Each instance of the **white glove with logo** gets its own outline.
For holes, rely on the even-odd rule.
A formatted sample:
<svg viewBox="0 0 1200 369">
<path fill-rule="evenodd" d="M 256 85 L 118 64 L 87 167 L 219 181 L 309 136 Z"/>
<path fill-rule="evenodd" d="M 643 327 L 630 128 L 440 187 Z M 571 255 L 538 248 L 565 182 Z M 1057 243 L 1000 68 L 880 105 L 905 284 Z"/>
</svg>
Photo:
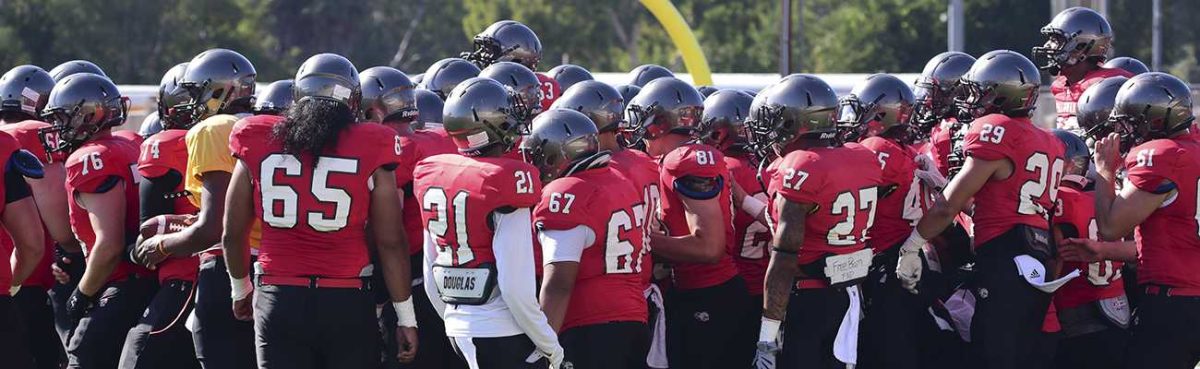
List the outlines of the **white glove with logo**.
<svg viewBox="0 0 1200 369">
<path fill-rule="evenodd" d="M 776 365 L 776 356 L 780 349 L 779 339 L 780 321 L 764 317 L 761 320 L 759 343 L 758 341 L 754 360 L 752 364 L 757 369 L 775 369 Z"/>
<path fill-rule="evenodd" d="M 565 358 L 565 354 L 563 348 L 560 346 L 555 346 L 550 352 L 546 352 L 539 349 L 530 354 L 526 361 L 528 363 L 535 363 L 542 357 L 548 358 L 550 363 L 549 364 L 549 369 L 559 369 L 561 366 Z"/>
<path fill-rule="evenodd" d="M 902 287 L 914 294 L 918 293 L 917 287 L 921 278 L 922 270 L 921 250 L 927 242 L 915 229 L 901 247 L 899 251 L 899 257 L 897 262 L 896 273 L 901 282 Z"/>
</svg>

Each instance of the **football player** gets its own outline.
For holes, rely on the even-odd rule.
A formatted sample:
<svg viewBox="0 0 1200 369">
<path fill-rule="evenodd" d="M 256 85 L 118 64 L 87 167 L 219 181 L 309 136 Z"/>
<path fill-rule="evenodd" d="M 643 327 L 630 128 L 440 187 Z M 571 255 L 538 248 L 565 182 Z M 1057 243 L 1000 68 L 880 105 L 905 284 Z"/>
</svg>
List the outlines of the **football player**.
<svg viewBox="0 0 1200 369">
<path fill-rule="evenodd" d="M 450 142 L 448 136 L 442 128 L 442 110 L 444 106 L 444 101 L 433 92 L 417 87 L 414 91 L 418 116 L 412 123 L 414 129 L 430 131 L 436 133 L 448 142 Z"/>
<path fill-rule="evenodd" d="M 479 76 L 489 78 L 505 84 L 516 93 L 521 103 L 528 109 L 531 119 L 542 112 L 542 91 L 539 84 L 538 76 L 526 67 L 512 62 L 496 62 L 480 71 Z"/>
<path fill-rule="evenodd" d="M 564 94 L 572 86 L 577 83 L 585 81 L 594 80 L 593 75 L 586 68 L 572 64 L 562 64 L 551 69 L 546 73 L 558 83 Z"/>
<path fill-rule="evenodd" d="M 294 81 L 295 103 L 285 117 L 261 115 L 241 120 L 231 134 L 230 149 L 238 161 L 229 185 L 223 245 L 234 294 L 233 313 L 240 319 L 254 318 L 259 368 L 372 368 L 380 363 L 373 288 L 387 288 L 398 316 L 401 343 L 415 351 L 417 325 L 410 294 L 411 280 L 408 252 L 403 230 L 385 225 L 400 217 L 400 198 L 393 171 L 401 160 L 400 140 L 393 129 L 377 124 L 356 123 L 361 94 L 358 72 L 350 61 L 336 54 L 317 54 L 300 66 Z M 255 218 L 263 223 L 260 258 L 255 267 L 255 284 L 249 283 L 251 262 L 248 241 Z M 378 251 L 385 286 L 373 286 L 368 238 Z M 401 357 L 409 359 L 414 352 L 404 350 Z"/>
<path fill-rule="evenodd" d="M 1200 179 L 1200 144 L 1186 132 L 1194 120 L 1190 90 L 1187 84 L 1175 77 L 1162 73 L 1145 73 L 1132 78 L 1120 88 L 1109 120 L 1116 131 L 1096 144 L 1094 163 L 1098 173 L 1095 189 L 1096 224 L 1100 240 L 1116 241 L 1135 231 L 1136 249 L 1112 248 L 1125 254 L 1111 259 L 1138 262 L 1137 281 L 1143 292 L 1135 320 L 1125 368 L 1183 368 L 1196 366 L 1200 340 L 1195 335 L 1197 321 L 1194 317 L 1200 309 L 1200 284 L 1193 266 L 1200 264 L 1200 238 L 1197 234 L 1197 185 Z M 1119 192 L 1114 184 L 1123 163 L 1128 172 Z"/>
<path fill-rule="evenodd" d="M 37 66 L 23 65 L 14 68 L 0 77 L 0 130 L 16 139 L 21 148 L 31 154 L 42 166 L 41 178 L 26 177 L 25 181 L 39 210 L 44 227 L 45 250 L 37 269 L 25 280 L 20 291 L 13 296 L 22 311 L 34 360 L 38 368 L 58 368 L 65 360 L 64 348 L 70 327 L 65 318 L 65 303 L 82 273 L 83 257 L 79 244 L 70 227 L 65 189 L 65 172 L 61 158 L 50 158 L 37 133 L 50 125 L 38 120 L 39 113 L 44 107 L 54 83 L 52 76 Z M 57 285 L 50 268 L 57 255 L 66 255 L 66 249 L 73 250 L 74 256 L 66 257 L 75 262 L 71 267 L 74 283 Z M 7 236 L 7 230 L 0 230 L 0 248 L 13 249 L 12 238 Z M 63 249 L 62 253 L 56 252 L 58 244 Z M 46 304 L 49 296 L 51 304 Z"/>
<path fill-rule="evenodd" d="M 286 79 L 273 82 L 255 96 L 252 112 L 256 115 L 284 115 L 294 102 L 292 94 L 294 83 L 292 79 Z"/>
<path fill-rule="evenodd" d="M 438 61 L 431 65 L 426 71 L 419 88 L 432 91 L 437 94 L 440 99 L 445 100 L 453 89 L 462 82 L 470 78 L 478 76 L 481 69 L 474 64 L 466 60 L 457 58 L 447 58 Z"/>
<path fill-rule="evenodd" d="M 180 232 L 155 236 L 141 241 L 134 252 L 141 265 L 155 265 L 169 257 L 181 257 L 200 253 L 200 269 L 197 276 L 195 305 L 192 314 L 197 327 L 192 333 L 197 357 L 204 368 L 252 368 L 255 364 L 253 324 L 235 319 L 228 306 L 232 305 L 230 283 L 220 247 L 226 190 L 236 162 L 229 149 L 229 134 L 239 117 L 250 116 L 255 85 L 256 70 L 249 60 L 235 51 L 224 49 L 212 49 L 201 53 L 190 61 L 179 84 L 186 92 L 180 103 L 166 108 L 166 113 L 159 116 L 171 121 L 180 120 L 180 127 L 189 127 L 184 139 L 187 147 L 187 167 L 183 175 L 184 189 L 191 204 L 200 209 L 193 224 Z M 252 235 L 251 245 L 257 245 L 258 234 L 256 230 Z"/>
<path fill-rule="evenodd" d="M 527 26 L 519 22 L 511 20 L 502 20 L 492 24 L 473 38 L 474 51 L 463 53 L 463 57 L 473 62 L 480 68 L 485 68 L 497 62 L 512 62 L 523 65 L 531 71 L 537 71 L 537 65 L 542 56 L 542 45 L 537 35 Z M 541 95 L 540 108 L 544 110 L 549 109 L 553 102 L 563 93 L 563 88 L 556 79 L 544 73 L 537 74 L 542 94 Z"/>
<path fill-rule="evenodd" d="M 967 54 L 959 52 L 943 52 L 927 62 L 921 75 L 915 83 L 914 96 L 915 102 L 913 119 L 917 136 L 912 138 L 917 141 L 928 138 L 929 142 L 924 152 L 931 158 L 938 172 L 944 177 L 950 176 L 950 155 L 954 146 L 954 139 L 966 122 L 958 122 L 958 113 L 954 106 L 955 92 L 959 81 L 975 62 L 975 58 Z M 932 168 L 921 168 L 927 170 Z"/>
<path fill-rule="evenodd" d="M 628 84 L 642 88 L 652 81 L 659 78 L 675 77 L 674 73 L 664 67 L 654 64 L 643 64 L 631 70 L 628 74 L 629 80 Z"/>
<path fill-rule="evenodd" d="M 1117 68 L 1125 70 L 1135 76 L 1144 73 L 1150 72 L 1149 68 L 1142 62 L 1136 58 L 1128 57 L 1117 57 L 1111 59 L 1104 63 L 1103 68 Z"/>
<path fill-rule="evenodd" d="M 191 303 L 200 259 L 189 253 L 167 258 L 152 267 L 157 271 L 159 287 L 139 322 L 127 335 L 121 358 L 121 368 L 158 367 L 199 368 L 191 335 L 183 321 L 191 311 Z M 185 137 L 190 127 L 189 122 L 179 119 L 168 119 L 162 131 L 146 139 L 141 146 L 141 154 L 137 163 L 137 170 L 143 179 L 139 185 L 140 221 L 144 222 L 157 216 L 169 214 L 195 214 L 198 210 L 188 199 L 183 180 L 187 165 L 187 150 Z M 187 63 L 181 63 L 168 70 L 160 81 L 158 100 L 158 111 L 165 112 L 180 102 L 179 97 L 187 94 L 179 83 L 186 71 Z M 136 255 L 136 259 L 143 260 L 146 255 Z"/>
<path fill-rule="evenodd" d="M 733 238 L 732 179 L 720 150 L 698 142 L 696 134 L 703 108 L 703 99 L 695 88 L 675 78 L 661 78 L 650 83 L 627 105 L 626 116 L 630 129 L 630 143 L 644 143 L 646 154 L 660 159 L 659 184 L 662 192 L 659 212 L 656 218 L 663 227 L 650 234 L 652 252 L 672 264 L 672 290 L 666 295 L 667 319 L 667 354 L 672 366 L 695 368 L 727 368 L 741 365 L 739 351 L 728 349 L 736 346 L 738 329 L 746 320 L 744 304 L 748 293 L 732 259 Z"/>
<path fill-rule="evenodd" d="M 563 359 L 563 349 L 538 304 L 536 290 L 531 210 L 538 202 L 541 186 L 537 169 L 530 164 L 502 157 L 513 148 L 516 138 L 528 131 L 519 112 L 513 110 L 517 97 L 502 84 L 491 79 L 476 77 L 463 82 L 451 93 L 443 111 L 445 128 L 462 155 L 446 154 L 429 157 L 418 163 L 414 173 L 414 190 L 421 204 L 424 226 L 424 275 L 434 281 L 423 286 L 435 308 L 445 321 L 446 331 L 456 350 L 472 368 L 524 368 L 545 367 L 547 357 L 552 368 L 557 368 Z"/>
<path fill-rule="evenodd" d="M 645 220 L 641 194 L 633 183 L 626 181 L 608 165 L 609 152 L 600 150 L 595 124 L 586 116 L 572 109 L 552 109 L 533 120 L 532 132 L 522 143 L 521 150 L 527 161 L 536 165 L 546 185 L 534 213 L 537 232 L 543 252 L 544 274 L 540 300 L 551 327 L 558 331 L 565 353 L 564 366 L 578 369 L 593 368 L 645 368 L 648 345 L 646 333 L 647 305 L 644 296 L 645 287 L 641 275 L 645 250 L 643 228 Z"/>
<path fill-rule="evenodd" d="M 1040 32 L 1048 39 L 1043 45 L 1033 48 L 1033 55 L 1041 64 L 1040 68 L 1055 76 L 1051 86 L 1051 91 L 1054 96 L 1057 113 L 1056 124 L 1058 128 L 1074 130 L 1078 129 L 1076 114 L 1076 105 L 1079 97 L 1091 85 L 1104 79 L 1117 76 L 1131 77 L 1133 74 L 1123 69 L 1106 67 L 1102 65 L 1107 57 L 1107 53 L 1112 49 L 1113 35 L 1110 24 L 1100 13 L 1085 7 L 1073 7 L 1064 10 L 1056 15 Z"/>
<path fill-rule="evenodd" d="M 433 132 L 414 129 L 413 125 L 417 121 L 419 105 L 416 100 L 415 86 L 403 72 L 391 67 L 382 66 L 365 69 L 359 76 L 362 93 L 362 110 L 367 120 L 380 123 L 396 131 L 403 154 L 395 171 L 395 182 L 403 197 L 402 218 L 406 241 L 409 245 L 410 263 L 417 266 L 424 261 L 420 247 L 414 246 L 416 241 L 424 239 L 421 218 L 421 206 L 413 192 L 413 170 L 420 160 L 432 156 L 457 151 L 452 142 Z M 424 293 L 413 294 L 417 318 L 424 326 L 418 333 L 422 346 L 413 358 L 411 352 L 405 352 L 404 361 L 412 360 L 412 366 L 419 368 L 441 368 L 464 367 L 464 363 L 453 351 L 446 337 L 444 324 Z M 411 277 L 418 288 L 422 282 L 422 270 L 415 268 Z M 384 313 L 390 321 L 394 311 Z"/>
<path fill-rule="evenodd" d="M 875 219 L 882 182 L 879 161 L 873 152 L 857 144 L 841 144 L 834 120 L 837 98 L 827 83 L 812 75 L 790 75 L 755 98 L 747 126 L 756 149 L 764 156 L 779 156 L 761 175 L 768 184 L 769 207 L 774 231 L 771 259 L 766 274 L 764 302 L 755 365 L 759 368 L 774 368 L 778 358 L 779 367 L 792 368 L 808 365 L 826 368 L 856 363 L 861 297 L 859 285 L 869 271 L 872 251 L 865 247 L 868 231 Z M 784 323 L 782 351 L 778 352 L 779 330 Z M 841 328 L 843 320 L 851 322 Z M 856 168 L 851 172 L 840 168 Z"/>
<path fill-rule="evenodd" d="M 1053 290 L 1058 287 L 1046 280 L 1053 276 L 1053 249 L 1049 232 L 1049 220 L 1064 167 L 1063 147 L 1052 134 L 1034 126 L 1028 115 L 1035 105 L 1040 78 L 1037 67 L 1023 55 L 1007 50 L 996 50 L 983 55 L 959 81 L 966 94 L 956 102 L 960 111 L 973 120 L 963 142 L 965 163 L 943 192 L 946 200 L 935 203 L 920 220 L 913 231 L 900 247 L 896 273 L 902 285 L 911 292 L 917 293 L 924 263 L 921 255 L 928 239 L 942 233 L 973 198 L 975 268 L 974 295 L 978 298 L 970 334 L 979 365 L 990 368 L 1017 368 L 1032 365 Z"/>
<path fill-rule="evenodd" d="M 91 73 L 107 77 L 104 71 L 97 65 L 87 60 L 72 60 L 60 64 L 48 72 L 56 83 L 66 77 L 78 73 Z"/>
<path fill-rule="evenodd" d="M 39 131 L 48 151 L 69 154 L 66 164 L 66 186 L 70 207 L 69 213 L 74 232 L 88 252 L 85 271 L 67 302 L 67 318 L 76 324 L 66 349 L 69 360 L 68 368 L 116 367 L 126 334 L 136 323 L 151 296 L 155 285 L 151 272 L 127 261 L 122 255 L 138 226 L 138 193 L 139 177 L 135 171 L 139 148 L 130 141 L 113 136 L 110 129 L 125 122 L 127 101 L 107 77 L 89 73 L 76 73 L 61 79 L 51 92 L 42 116 L 52 125 Z"/>
<path fill-rule="evenodd" d="M 11 244 L 0 247 L 0 325 L 0 355 L 4 356 L 7 366 L 19 368 L 35 368 L 35 352 L 50 355 L 37 357 L 37 368 L 58 367 L 57 352 L 53 347 L 59 345 L 53 334 L 49 311 L 36 314 L 43 319 L 31 327 L 39 330 L 35 334 L 26 330 L 31 326 L 15 297 L 19 293 L 26 279 L 30 277 L 41 264 L 46 251 L 42 226 L 31 191 L 24 177 L 29 176 L 40 177 L 40 162 L 31 154 L 21 149 L 18 141 L 7 134 L 0 133 L 0 160 L 6 163 L 4 186 L 0 190 L 5 197 L 0 221 L 9 231 L 5 238 L 12 237 Z M 46 296 L 43 289 L 41 304 L 47 305 Z M 49 344 L 54 346 L 35 348 L 33 344 Z M 33 341 L 32 337 L 39 337 L 39 341 Z"/>
</svg>

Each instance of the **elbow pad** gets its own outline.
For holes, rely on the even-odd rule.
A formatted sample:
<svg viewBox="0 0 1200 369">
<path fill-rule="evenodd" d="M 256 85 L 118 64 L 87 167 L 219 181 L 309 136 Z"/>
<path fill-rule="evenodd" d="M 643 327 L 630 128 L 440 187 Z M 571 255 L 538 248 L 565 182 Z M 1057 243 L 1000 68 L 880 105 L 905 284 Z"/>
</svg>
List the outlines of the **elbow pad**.
<svg viewBox="0 0 1200 369">
<path fill-rule="evenodd" d="M 6 172 L 15 171 L 25 177 L 36 179 L 40 179 L 44 177 L 44 172 L 42 162 L 34 155 L 25 149 L 14 151 L 6 164 Z"/>
</svg>

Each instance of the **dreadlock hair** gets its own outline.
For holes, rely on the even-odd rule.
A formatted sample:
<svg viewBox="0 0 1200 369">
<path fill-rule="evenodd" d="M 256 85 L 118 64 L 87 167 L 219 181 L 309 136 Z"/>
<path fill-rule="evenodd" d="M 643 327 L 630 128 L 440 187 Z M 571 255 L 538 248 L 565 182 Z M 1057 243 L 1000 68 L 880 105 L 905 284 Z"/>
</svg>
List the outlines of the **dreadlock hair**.
<svg viewBox="0 0 1200 369">
<path fill-rule="evenodd" d="M 286 113 L 285 119 L 273 128 L 272 137 L 282 141 L 284 151 L 297 156 L 307 153 L 312 155 L 314 161 L 327 149 L 337 143 L 342 130 L 355 122 L 357 117 L 347 104 L 330 99 L 315 97 L 308 97 L 298 100 Z"/>
</svg>

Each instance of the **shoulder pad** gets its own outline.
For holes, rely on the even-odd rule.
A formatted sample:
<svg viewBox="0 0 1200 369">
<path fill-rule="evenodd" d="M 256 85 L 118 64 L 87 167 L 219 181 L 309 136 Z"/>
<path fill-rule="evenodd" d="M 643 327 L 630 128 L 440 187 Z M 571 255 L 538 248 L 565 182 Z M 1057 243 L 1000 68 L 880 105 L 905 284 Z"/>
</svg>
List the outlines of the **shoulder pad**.
<svg viewBox="0 0 1200 369">
<path fill-rule="evenodd" d="M 44 177 L 43 165 L 39 159 L 33 154 L 27 150 L 21 149 L 12 153 L 6 165 L 6 171 L 15 170 L 22 175 L 29 178 L 40 179 Z"/>
</svg>

